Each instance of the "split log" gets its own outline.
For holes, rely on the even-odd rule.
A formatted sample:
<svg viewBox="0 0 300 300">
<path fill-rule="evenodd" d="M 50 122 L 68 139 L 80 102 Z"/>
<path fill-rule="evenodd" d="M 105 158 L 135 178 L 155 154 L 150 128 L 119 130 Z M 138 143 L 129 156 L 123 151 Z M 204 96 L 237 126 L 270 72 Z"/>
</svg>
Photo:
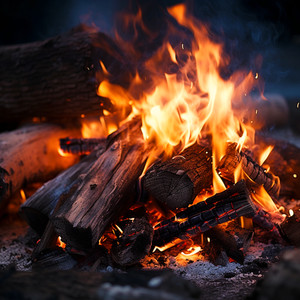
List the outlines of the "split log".
<svg viewBox="0 0 300 300">
<path fill-rule="evenodd" d="M 186 149 L 179 155 L 177 155 L 166 161 L 155 163 L 146 173 L 143 179 L 144 187 L 157 201 L 174 210 L 178 208 L 183 208 L 188 206 L 202 190 L 210 188 L 212 184 L 212 161 L 211 148 L 195 144 L 194 145 Z"/>
<path fill-rule="evenodd" d="M 255 212 L 255 207 L 251 199 L 245 183 L 242 179 L 241 181 L 224 191 L 225 192 L 218 193 L 202 202 L 192 206 L 180 212 L 173 217 L 157 225 L 154 229 L 153 245 L 158 246 L 162 246 L 171 242 L 176 238 L 187 236 L 194 236 L 202 232 L 204 232 L 218 225 L 241 216 L 253 215 Z"/>
<path fill-rule="evenodd" d="M 35 181 L 43 181 L 48 180 L 62 170 L 75 163 L 77 159 L 76 157 L 63 157 L 58 154 L 59 144 L 59 138 L 68 134 L 78 134 L 78 131 L 74 129 L 64 129 L 58 126 L 46 124 L 36 124 L 38 125 L 24 126 L 23 128 L 10 132 L 0 134 L 0 212 L 2 212 L 4 207 L 7 203 L 10 196 L 21 188 L 24 184 Z"/>
<path fill-rule="evenodd" d="M 60 148 L 62 152 L 66 154 L 83 155 L 87 155 L 91 153 L 95 148 L 99 148 L 100 145 L 105 145 L 106 143 L 106 139 L 104 138 L 72 138 L 66 137 L 68 138 L 64 138 L 60 139 Z"/>
<path fill-rule="evenodd" d="M 79 187 L 85 175 L 95 161 L 105 149 L 101 147 L 83 159 L 78 163 L 69 168 L 50 181 L 45 184 L 21 206 L 20 211 L 21 215 L 27 222 L 41 237 L 51 216 L 58 202 L 61 198 L 65 198 Z"/>
<path fill-rule="evenodd" d="M 270 173 L 266 172 L 266 170 L 255 162 L 253 160 L 249 155 L 242 151 L 240 152 L 237 151 L 235 142 L 228 145 L 226 153 L 219 163 L 217 168 L 220 173 L 220 176 L 224 178 L 233 182 L 234 172 L 239 165 L 241 165 L 242 169 L 252 181 L 258 185 L 262 185 L 272 198 L 278 199 L 280 188 L 280 184 L 279 177 L 275 176 Z"/>
<path fill-rule="evenodd" d="M 300 208 L 296 206 L 293 210 L 294 214 L 291 216 L 286 218 L 286 219 L 279 227 L 281 232 L 286 240 L 293 245 L 300 247 Z"/>
<path fill-rule="evenodd" d="M 107 227 L 113 224 L 123 211 L 128 208 L 132 202 L 134 184 L 142 173 L 147 154 L 152 147 L 146 144 L 142 138 L 141 125 L 140 121 L 133 120 L 125 125 L 116 132 L 112 133 L 108 138 L 106 150 L 94 163 L 87 174 L 85 175 L 76 191 L 51 219 L 57 232 L 68 245 L 77 249 L 87 249 L 96 245 Z"/>
<path fill-rule="evenodd" d="M 79 118 L 83 113 L 87 116 L 99 115 L 101 107 L 112 111 L 112 106 L 108 99 L 99 97 L 96 92 L 100 82 L 104 79 L 104 74 L 98 60 L 101 60 L 110 74 L 113 82 L 123 85 L 128 84 L 130 68 L 128 62 L 111 38 L 90 28 L 80 26 L 67 33 L 43 41 L 19 45 L 0 47 L 0 123 L 17 122 L 24 119 L 43 118 L 50 120 L 64 120 L 72 118 Z"/>
<path fill-rule="evenodd" d="M 116 240 L 113 244 L 111 250 L 112 259 L 119 265 L 124 266 L 128 266 L 136 264 L 148 254 L 149 254 L 152 245 L 153 233 L 153 228 L 149 222 L 144 218 L 139 218 L 134 220 L 131 224 L 126 227 L 121 237 Z"/>
</svg>

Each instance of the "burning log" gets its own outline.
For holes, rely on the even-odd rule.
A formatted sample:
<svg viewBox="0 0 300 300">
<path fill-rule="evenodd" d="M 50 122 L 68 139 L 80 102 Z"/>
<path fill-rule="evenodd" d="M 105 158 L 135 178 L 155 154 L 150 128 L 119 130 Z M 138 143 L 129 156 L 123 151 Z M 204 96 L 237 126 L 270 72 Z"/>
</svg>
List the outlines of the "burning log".
<svg viewBox="0 0 300 300">
<path fill-rule="evenodd" d="M 69 168 L 53 179 L 45 184 L 21 206 L 20 211 L 21 215 L 34 230 L 41 236 L 43 233 L 50 218 L 60 198 L 64 198 L 76 190 L 78 186 L 82 183 L 83 178 L 97 158 L 98 158 L 105 149 L 100 147 L 97 151 L 95 151 L 83 159 L 78 163 Z"/>
<path fill-rule="evenodd" d="M 293 214 L 291 216 L 287 217 L 285 221 L 280 225 L 280 230 L 282 233 L 284 238 L 289 242 L 294 245 L 298 247 L 300 247 L 300 211 L 299 207 L 295 207 L 293 210 Z"/>
<path fill-rule="evenodd" d="M 227 255 L 234 260 L 239 263 L 242 264 L 244 263 L 244 253 L 245 253 L 247 249 L 242 249 L 245 247 L 241 247 L 239 246 L 237 241 L 232 234 L 231 234 L 227 231 L 223 230 L 219 225 L 209 230 L 206 234 L 210 239 L 210 244 L 213 244 L 213 247 L 218 247 L 216 248 L 224 249 Z M 245 246 L 252 239 L 253 233 L 249 234 L 245 240 Z"/>
<path fill-rule="evenodd" d="M 122 266 L 128 266 L 133 265 L 137 263 L 148 254 L 150 250 L 152 245 L 153 233 L 153 228 L 149 222 L 144 218 L 140 218 L 134 220 L 130 225 L 126 227 L 121 237 L 115 241 L 112 247 L 111 251 L 112 259 L 118 264 Z"/>
<path fill-rule="evenodd" d="M 3 208 L 12 194 L 19 190 L 25 183 L 36 181 L 47 180 L 60 171 L 70 166 L 76 161 L 76 157 L 63 157 L 58 154 L 59 145 L 57 140 L 62 136 L 76 134 L 76 130 L 63 129 L 58 126 L 46 124 L 41 124 L 32 126 L 24 126 L 23 128 L 10 132 L 0 134 L 0 208 Z M 1 213 L 4 210 L 0 209 Z"/>
<path fill-rule="evenodd" d="M 226 190 L 211 197 L 204 201 L 192 206 L 180 212 L 173 217 L 157 225 L 154 232 L 153 245 L 158 246 L 162 246 L 171 242 L 176 238 L 183 236 L 189 236 L 204 232 L 217 225 L 223 223 L 241 216 L 252 215 L 255 213 L 255 209 L 244 181 L 242 180 Z"/>
<path fill-rule="evenodd" d="M 122 52 L 110 38 L 102 33 L 96 32 L 90 28 L 85 28 L 81 26 L 65 34 L 54 37 L 41 42 L 20 45 L 0 47 L 0 122 L 17 122 L 21 120 L 34 118 L 34 117 L 59 120 L 78 118 L 82 115 L 99 115 L 101 107 L 112 111 L 112 106 L 109 100 L 98 96 L 96 91 L 99 84 L 104 78 L 103 71 L 99 63 L 100 59 L 112 76 L 114 82 L 123 85 L 127 84 L 130 77 L 128 61 L 122 56 Z"/>
<path fill-rule="evenodd" d="M 166 161 L 156 163 L 148 170 L 143 179 L 145 189 L 158 201 L 171 209 L 174 209 L 186 207 L 193 202 L 194 198 L 203 190 L 211 187 L 212 183 L 212 167 L 211 150 L 207 147 L 206 147 L 196 144 L 186 149 L 179 155 L 177 155 Z"/>
<path fill-rule="evenodd" d="M 68 245 L 77 249 L 86 249 L 95 246 L 107 227 L 112 224 L 124 209 L 129 207 L 132 201 L 134 184 L 140 175 L 143 169 L 147 154 L 151 146 L 145 144 L 142 135 L 140 121 L 133 120 L 108 137 L 107 146 L 105 152 L 95 161 L 77 189 L 73 194 L 51 219 L 57 232 Z"/>
<path fill-rule="evenodd" d="M 238 152 L 236 148 L 236 144 L 232 143 L 228 145 L 225 156 L 221 160 L 218 166 L 218 170 L 223 178 L 227 179 L 233 182 L 233 178 L 235 169 L 241 164 L 242 169 L 247 175 L 250 179 L 258 185 L 262 185 L 272 198 L 278 199 L 280 188 L 280 182 L 278 177 L 271 174 L 272 173 L 267 173 L 265 169 L 252 160 L 252 158 L 243 151 Z"/>
<path fill-rule="evenodd" d="M 72 138 L 66 137 L 68 138 L 64 138 L 60 139 L 60 149 L 61 149 L 63 153 L 67 154 L 82 155 L 86 155 L 91 153 L 95 148 L 99 148 L 100 145 L 105 145 L 106 143 L 106 139 L 104 138 Z"/>
</svg>

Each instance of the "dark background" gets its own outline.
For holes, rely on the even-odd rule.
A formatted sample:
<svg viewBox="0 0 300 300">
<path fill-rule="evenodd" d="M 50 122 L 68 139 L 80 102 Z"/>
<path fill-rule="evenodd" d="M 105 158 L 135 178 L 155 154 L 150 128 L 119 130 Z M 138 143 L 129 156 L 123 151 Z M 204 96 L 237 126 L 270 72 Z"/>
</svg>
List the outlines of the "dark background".
<svg viewBox="0 0 300 300">
<path fill-rule="evenodd" d="M 94 22 L 102 30 L 106 32 L 110 32 L 113 25 L 113 19 L 117 12 L 127 9 L 135 9 L 137 5 L 142 7 L 161 8 L 184 1 L 167 0 L 153 1 L 137 0 L 133 1 L 125 0 L 109 0 L 105 1 L 85 0 L 11 0 L 9 1 L 1 1 L 0 8 L 0 20 L 1 24 L 0 37 L 0 45 L 8 44 L 21 43 L 44 39 L 68 30 L 81 22 Z M 299 13 L 295 3 L 297 1 L 287 0 L 234 0 L 225 1 L 217 0 L 194 1 L 194 11 L 197 16 L 205 20 L 210 20 L 211 25 L 225 25 L 227 32 L 230 27 L 235 27 L 235 31 L 243 31 L 243 27 L 259 25 L 263 27 L 268 27 L 273 39 L 277 42 L 285 42 L 290 41 L 294 37 L 300 34 L 300 23 Z"/>
<path fill-rule="evenodd" d="M 254 55 L 261 53 L 264 59 L 263 65 L 260 74 L 266 79 L 266 91 L 276 92 L 294 101 L 300 101 L 300 19 L 299 12 L 296 6 L 296 1 L 288 0 L 201 0 L 199 1 L 188 1 L 195 15 L 210 26 L 213 32 L 225 38 L 225 45 L 233 60 L 233 64 L 237 66 L 249 63 Z M 0 45 L 23 43 L 44 39 L 64 32 L 81 23 L 94 24 L 102 31 L 112 35 L 116 13 L 127 11 L 136 11 L 139 5 L 142 9 L 145 17 L 150 25 L 159 30 L 166 7 L 184 1 L 166 0 L 156 0 L 152 1 L 138 0 L 108 0 L 104 1 L 86 0 L 9 0 L 0 2 Z"/>
</svg>

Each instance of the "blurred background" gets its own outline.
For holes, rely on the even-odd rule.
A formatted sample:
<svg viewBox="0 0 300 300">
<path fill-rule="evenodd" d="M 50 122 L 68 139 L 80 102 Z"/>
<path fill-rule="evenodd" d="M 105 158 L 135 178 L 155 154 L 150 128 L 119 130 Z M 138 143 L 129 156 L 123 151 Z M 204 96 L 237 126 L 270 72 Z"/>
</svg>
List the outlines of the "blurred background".
<svg viewBox="0 0 300 300">
<path fill-rule="evenodd" d="M 253 59 L 258 53 L 262 53 L 263 63 L 259 73 L 265 80 L 265 92 L 283 96 L 287 101 L 290 111 L 290 124 L 293 130 L 300 132 L 300 110 L 299 106 L 300 98 L 300 17 L 294 1 L 290 0 L 204 0 L 200 1 L 188 1 L 190 8 L 197 17 L 210 26 L 212 32 L 216 35 L 224 38 L 226 51 L 231 55 L 233 69 L 245 65 L 251 65 Z M 6 45 L 31 42 L 48 38 L 67 31 L 78 24 L 83 23 L 90 25 L 95 25 L 102 31 L 112 35 L 116 17 L 118 13 L 126 11 L 137 12 L 137 7 L 141 7 L 146 24 L 154 30 L 164 30 L 162 20 L 168 6 L 184 2 L 172 0 L 109 0 L 105 1 L 87 0 L 42 0 L 12 0 L 0 2 L 0 45 Z"/>
</svg>

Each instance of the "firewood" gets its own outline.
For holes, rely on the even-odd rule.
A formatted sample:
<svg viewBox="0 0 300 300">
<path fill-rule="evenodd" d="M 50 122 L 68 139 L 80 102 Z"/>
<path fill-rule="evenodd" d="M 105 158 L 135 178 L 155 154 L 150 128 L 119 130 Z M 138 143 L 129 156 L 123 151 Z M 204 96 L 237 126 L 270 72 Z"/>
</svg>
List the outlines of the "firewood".
<svg viewBox="0 0 300 300">
<path fill-rule="evenodd" d="M 98 96 L 97 91 L 99 84 L 105 76 L 99 61 L 102 61 L 114 82 L 125 85 L 129 83 L 129 63 L 111 38 L 90 28 L 80 26 L 67 33 L 40 42 L 1 47 L 0 52 L 0 123 L 17 122 L 25 119 L 40 118 L 63 120 L 74 118 L 79 118 L 83 114 L 87 116 L 96 115 L 98 116 L 102 108 L 109 110 L 113 109 L 112 105 L 109 100 Z"/>
<path fill-rule="evenodd" d="M 202 232 L 204 232 L 219 224 L 223 223 L 241 216 L 252 215 L 255 213 L 255 207 L 250 197 L 244 181 L 242 180 L 228 189 L 209 198 L 180 212 L 173 217 L 167 220 L 162 222 L 155 227 L 153 242 L 153 245 L 158 246 L 162 246 L 171 242 L 176 238 L 187 236 L 193 236 Z"/>
<path fill-rule="evenodd" d="M 67 154 L 82 155 L 87 155 L 91 153 L 94 149 L 99 147 L 101 145 L 105 145 L 107 139 L 103 138 L 72 138 L 66 137 L 68 138 L 64 138 L 60 139 L 60 149 L 61 149 L 63 153 Z"/>
<path fill-rule="evenodd" d="M 265 148 L 269 145 L 274 145 L 274 148 L 267 159 L 265 163 L 270 166 L 271 170 L 280 178 L 280 195 L 291 198 L 300 199 L 300 160 L 299 156 L 300 150 L 297 146 L 286 141 L 272 138 L 261 135 L 257 135 L 256 140 L 259 145 L 263 148 Z"/>
<path fill-rule="evenodd" d="M 149 222 L 144 218 L 139 218 L 134 220 L 131 224 L 126 227 L 121 237 L 116 240 L 113 244 L 111 250 L 112 259 L 119 265 L 124 266 L 128 266 L 136 264 L 148 254 L 150 250 L 152 245 L 153 233 L 153 228 Z"/>
<path fill-rule="evenodd" d="M 50 216 L 58 203 L 59 199 L 68 197 L 70 193 L 74 192 L 81 183 L 83 178 L 94 162 L 104 150 L 103 146 L 99 148 L 76 164 L 72 166 L 45 184 L 21 206 L 20 211 L 21 215 L 34 230 L 41 236 L 43 233 L 49 220 Z"/>
<path fill-rule="evenodd" d="M 210 239 L 210 243 L 214 244 L 213 247 L 218 247 L 225 250 L 227 256 L 233 259 L 237 262 L 241 264 L 245 263 L 244 262 L 244 253 L 240 248 L 236 240 L 229 232 L 224 230 L 223 230 L 219 225 L 215 227 L 206 232 L 206 237 L 207 235 Z"/>
<path fill-rule="evenodd" d="M 218 169 L 220 176 L 233 182 L 234 173 L 235 169 L 241 164 L 243 170 L 251 180 L 258 185 L 263 185 L 265 189 L 269 194 L 273 198 L 278 199 L 280 188 L 280 182 L 278 177 L 266 172 L 266 170 L 255 162 L 253 160 L 249 155 L 242 151 L 240 152 L 237 151 L 235 142 L 228 145 L 225 156 L 223 157 L 218 165 Z"/>
<path fill-rule="evenodd" d="M 96 245 L 107 227 L 115 222 L 124 209 L 128 209 L 132 202 L 134 184 L 142 172 L 147 155 L 151 146 L 145 143 L 142 137 L 141 126 L 140 121 L 133 120 L 108 137 L 106 151 L 94 162 L 89 171 L 84 177 L 76 191 L 51 219 L 57 232 L 68 245 L 77 249 L 86 249 Z"/>
<path fill-rule="evenodd" d="M 294 214 L 291 216 L 287 217 L 285 221 L 279 226 L 281 232 L 286 240 L 292 244 L 298 247 L 300 247 L 300 208 L 296 206 L 293 210 Z"/>
<path fill-rule="evenodd" d="M 26 126 L 14 131 L 0 134 L 0 212 L 2 212 L 10 197 L 14 193 L 27 183 L 35 181 L 43 181 L 48 180 L 62 170 L 75 163 L 77 159 L 76 157 L 63 157 L 58 154 L 59 144 L 59 138 L 63 136 L 74 134 L 78 134 L 78 131 L 74 129 L 64 129 L 56 125 L 42 124 L 35 124 L 37 125 Z"/>
<path fill-rule="evenodd" d="M 194 145 L 186 149 L 181 153 L 165 161 L 155 163 L 146 173 L 143 179 L 145 189 L 159 202 L 174 210 L 178 208 L 186 207 L 193 202 L 194 198 L 198 195 L 200 191 L 210 188 L 212 184 L 212 167 L 211 150 L 207 147 L 194 144 Z"/>
</svg>

